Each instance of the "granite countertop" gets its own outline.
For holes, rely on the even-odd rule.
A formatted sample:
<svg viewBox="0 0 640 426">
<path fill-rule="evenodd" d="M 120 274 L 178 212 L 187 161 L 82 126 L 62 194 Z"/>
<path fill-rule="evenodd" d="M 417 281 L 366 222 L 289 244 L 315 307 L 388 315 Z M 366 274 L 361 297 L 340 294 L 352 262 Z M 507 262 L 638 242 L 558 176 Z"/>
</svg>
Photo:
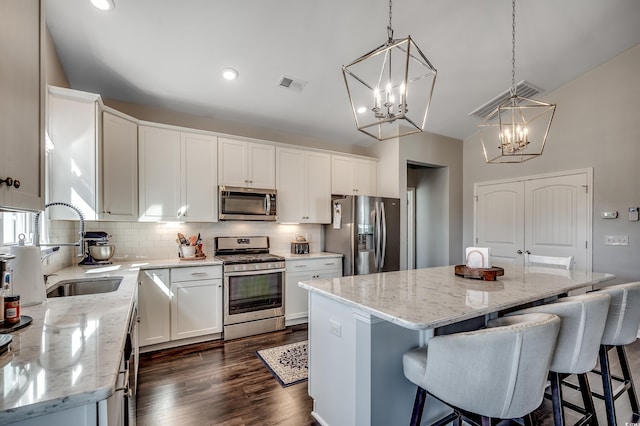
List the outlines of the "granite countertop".
<svg viewBox="0 0 640 426">
<path fill-rule="evenodd" d="M 344 256 L 341 254 L 326 252 L 314 252 L 307 254 L 293 254 L 289 252 L 273 252 L 273 254 L 283 256 L 287 260 L 299 260 L 312 259 L 335 258 L 341 258 Z"/>
<path fill-rule="evenodd" d="M 592 273 L 558 270 L 547 272 L 533 272 L 523 267 L 513 266 L 505 268 L 504 276 L 495 281 L 482 281 L 460 277 L 454 274 L 454 266 L 441 267 L 308 281 L 304 281 L 298 284 L 311 292 L 319 294 L 403 327 L 411 329 L 429 329 L 451 324 L 516 306 L 579 289 L 590 289 L 593 285 L 615 279 L 613 274 Z"/>
<path fill-rule="evenodd" d="M 33 324 L 12 333 L 13 339 L 8 352 L 0 356 L 0 424 L 5 424 L 107 399 L 114 392 L 127 330 L 127 326 L 137 289 L 138 270 L 146 269 L 214 265 L 221 265 L 221 261 L 211 258 L 197 261 L 184 261 L 174 259 L 128 262 L 122 262 L 96 267 L 72 266 L 61 270 L 49 278 L 48 288 L 66 279 L 94 277 L 120 276 L 124 278 L 116 292 L 70 297 L 51 298 L 38 305 L 22 307 L 21 314 L 33 317 Z"/>
</svg>

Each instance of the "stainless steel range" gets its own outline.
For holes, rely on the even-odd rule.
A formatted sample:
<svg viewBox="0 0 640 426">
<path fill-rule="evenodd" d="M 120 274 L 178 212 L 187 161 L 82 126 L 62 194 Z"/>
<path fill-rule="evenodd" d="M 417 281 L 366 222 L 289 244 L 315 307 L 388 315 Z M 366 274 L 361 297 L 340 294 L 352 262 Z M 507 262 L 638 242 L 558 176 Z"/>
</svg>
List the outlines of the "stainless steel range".
<svg viewBox="0 0 640 426">
<path fill-rule="evenodd" d="M 223 262 L 224 270 L 224 313 L 223 317 L 224 329 L 224 339 L 228 340 L 273 331 L 285 329 L 284 311 L 285 271 L 285 262 L 283 257 L 275 255 L 269 253 L 269 237 L 215 237 L 215 257 Z"/>
</svg>

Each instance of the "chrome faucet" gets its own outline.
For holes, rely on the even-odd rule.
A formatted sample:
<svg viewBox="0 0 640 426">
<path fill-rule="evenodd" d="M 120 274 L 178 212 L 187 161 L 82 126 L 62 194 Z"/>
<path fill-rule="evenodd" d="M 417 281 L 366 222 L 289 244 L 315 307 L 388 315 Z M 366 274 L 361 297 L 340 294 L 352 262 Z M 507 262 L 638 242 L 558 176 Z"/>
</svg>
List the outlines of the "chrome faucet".
<svg viewBox="0 0 640 426">
<path fill-rule="evenodd" d="M 36 213 L 34 217 L 34 245 L 39 247 L 42 246 L 78 246 L 78 252 L 77 257 L 84 257 L 84 243 L 85 225 L 83 213 L 75 206 L 71 204 L 63 202 L 52 202 L 45 205 L 45 209 L 51 206 L 65 206 L 75 211 L 79 217 L 80 223 L 80 232 L 79 230 L 80 237 L 78 242 L 70 243 L 56 243 L 52 244 L 46 243 L 40 244 L 40 232 L 39 219 L 41 212 Z"/>
</svg>

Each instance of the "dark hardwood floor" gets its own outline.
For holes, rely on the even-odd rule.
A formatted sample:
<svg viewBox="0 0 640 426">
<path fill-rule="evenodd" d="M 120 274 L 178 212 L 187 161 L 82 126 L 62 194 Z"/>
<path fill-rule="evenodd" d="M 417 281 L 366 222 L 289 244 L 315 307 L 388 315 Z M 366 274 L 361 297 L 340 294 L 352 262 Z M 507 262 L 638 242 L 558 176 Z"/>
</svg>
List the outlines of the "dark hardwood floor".
<svg viewBox="0 0 640 426">
<path fill-rule="evenodd" d="M 284 331 L 227 342 L 218 341 L 141 355 L 139 367 L 137 403 L 137 422 L 139 426 L 154 425 L 219 425 L 230 426 L 253 425 L 289 425 L 293 426 L 320 425 L 311 417 L 312 401 L 307 394 L 307 382 L 282 388 L 254 353 L 258 350 L 301 341 L 307 339 L 307 330 L 304 326 Z M 632 374 L 640 383 L 640 339 L 627 348 Z M 546 400 L 534 415 L 538 423 L 544 426 L 554 425 L 550 402 Z M 619 414 L 619 425 L 623 426 L 631 417 L 627 396 L 620 398 L 616 403 Z M 607 425 L 602 401 L 595 400 L 600 425 Z M 599 376 L 593 375 L 590 379 L 592 389 L 598 390 L 602 388 Z M 565 396 L 576 402 L 580 401 L 578 394 L 565 388 Z M 578 417 L 566 410 L 567 424 L 573 424 Z M 617 367 L 617 362 L 614 355 L 611 363 Z"/>
<path fill-rule="evenodd" d="M 152 425 L 219 425 L 230 426 L 253 425 L 289 425 L 294 426 L 317 425 L 311 415 L 312 399 L 307 395 L 307 382 L 283 388 L 273 377 L 256 355 L 257 350 L 307 340 L 307 330 L 304 326 L 292 329 L 223 343 L 219 341 L 141 355 L 139 366 L 137 404 L 137 424 L 141 426 Z"/>
</svg>

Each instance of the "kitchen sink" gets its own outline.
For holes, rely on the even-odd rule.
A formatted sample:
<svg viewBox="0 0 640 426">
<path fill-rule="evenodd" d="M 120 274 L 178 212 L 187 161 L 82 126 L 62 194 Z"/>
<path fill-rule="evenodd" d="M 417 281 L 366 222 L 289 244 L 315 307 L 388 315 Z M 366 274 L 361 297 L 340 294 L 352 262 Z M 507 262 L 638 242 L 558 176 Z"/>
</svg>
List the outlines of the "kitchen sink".
<svg viewBox="0 0 640 426">
<path fill-rule="evenodd" d="M 122 281 L 123 277 L 104 277 L 100 278 L 74 279 L 61 281 L 47 291 L 47 298 L 95 294 L 112 292 L 118 289 Z"/>
</svg>

